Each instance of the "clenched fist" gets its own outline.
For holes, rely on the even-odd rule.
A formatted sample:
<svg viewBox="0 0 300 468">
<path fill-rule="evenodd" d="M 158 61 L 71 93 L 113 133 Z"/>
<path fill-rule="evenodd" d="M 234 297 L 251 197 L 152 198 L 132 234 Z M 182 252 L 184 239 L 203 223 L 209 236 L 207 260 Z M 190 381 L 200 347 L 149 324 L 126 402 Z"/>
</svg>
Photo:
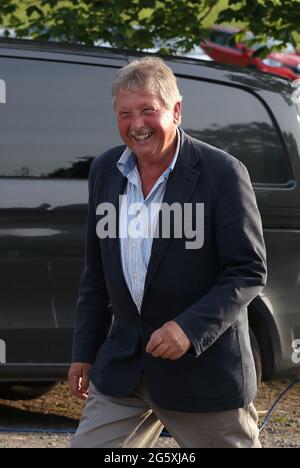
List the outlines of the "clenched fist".
<svg viewBox="0 0 300 468">
<path fill-rule="evenodd" d="M 151 336 L 150 340 L 147 345 L 146 352 L 150 354 L 154 357 L 159 358 L 174 360 L 178 359 L 184 355 L 191 347 L 192 345 L 189 339 L 179 325 L 174 321 L 170 321 L 165 323 L 162 327 L 154 332 Z"/>
</svg>

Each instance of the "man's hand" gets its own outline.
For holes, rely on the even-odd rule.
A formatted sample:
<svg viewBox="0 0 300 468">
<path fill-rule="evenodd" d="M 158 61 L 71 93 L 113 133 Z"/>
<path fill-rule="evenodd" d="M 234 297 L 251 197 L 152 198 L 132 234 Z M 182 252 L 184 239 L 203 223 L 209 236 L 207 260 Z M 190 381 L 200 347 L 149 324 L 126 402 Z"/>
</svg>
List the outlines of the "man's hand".
<svg viewBox="0 0 300 468">
<path fill-rule="evenodd" d="M 72 394 L 77 397 L 84 401 L 88 398 L 88 394 L 89 382 L 88 373 L 91 367 L 91 364 L 85 363 L 73 363 L 70 368 L 68 375 L 69 386 Z"/>
<path fill-rule="evenodd" d="M 156 330 L 151 336 L 150 340 L 147 345 L 146 352 L 152 355 L 153 357 L 174 360 L 178 359 L 184 355 L 189 349 L 192 345 L 189 339 L 178 324 L 173 321 L 169 321 L 163 325 L 160 329 Z"/>
</svg>

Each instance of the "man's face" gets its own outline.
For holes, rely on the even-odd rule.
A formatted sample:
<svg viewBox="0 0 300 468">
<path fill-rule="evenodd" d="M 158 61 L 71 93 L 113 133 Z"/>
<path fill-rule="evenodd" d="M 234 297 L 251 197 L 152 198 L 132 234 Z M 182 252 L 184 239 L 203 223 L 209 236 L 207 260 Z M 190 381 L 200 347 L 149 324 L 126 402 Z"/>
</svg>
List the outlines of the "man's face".
<svg viewBox="0 0 300 468">
<path fill-rule="evenodd" d="M 172 110 L 168 110 L 157 95 L 148 91 L 138 90 L 139 91 L 120 90 L 116 97 L 116 108 L 117 122 L 120 134 L 126 145 L 140 158 L 151 158 L 152 161 L 159 160 L 168 154 L 171 149 L 175 139 L 177 126 L 176 122 L 179 122 L 181 107 L 181 102 L 177 103 Z"/>
</svg>

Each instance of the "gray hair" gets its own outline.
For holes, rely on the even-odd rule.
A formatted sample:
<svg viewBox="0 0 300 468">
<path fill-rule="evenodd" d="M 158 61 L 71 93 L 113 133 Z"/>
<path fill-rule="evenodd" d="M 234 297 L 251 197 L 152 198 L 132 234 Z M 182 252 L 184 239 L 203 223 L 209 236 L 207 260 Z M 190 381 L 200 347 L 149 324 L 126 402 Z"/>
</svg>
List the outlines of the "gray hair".
<svg viewBox="0 0 300 468">
<path fill-rule="evenodd" d="M 112 95 L 113 105 L 115 109 L 117 93 L 121 90 L 129 90 L 133 91 L 140 90 L 147 90 L 154 93 L 159 96 L 165 107 L 169 110 L 178 102 L 183 101 L 178 89 L 176 78 L 171 69 L 158 57 L 145 57 L 139 60 L 135 60 L 122 68 L 118 73 L 112 84 Z"/>
</svg>

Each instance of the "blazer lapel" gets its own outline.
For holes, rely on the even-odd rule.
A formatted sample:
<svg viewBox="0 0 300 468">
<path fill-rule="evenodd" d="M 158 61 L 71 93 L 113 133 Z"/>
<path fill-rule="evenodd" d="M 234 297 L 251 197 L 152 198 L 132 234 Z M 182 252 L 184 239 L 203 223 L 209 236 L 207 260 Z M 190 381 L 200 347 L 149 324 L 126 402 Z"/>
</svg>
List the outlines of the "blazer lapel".
<svg viewBox="0 0 300 468">
<path fill-rule="evenodd" d="M 110 266 L 118 279 L 119 277 L 120 284 L 127 296 L 132 306 L 136 308 L 136 306 L 126 283 L 123 272 L 121 257 L 121 253 L 119 237 L 119 219 L 120 215 L 119 204 L 119 198 L 125 191 L 127 180 L 118 169 L 116 165 L 115 165 L 106 172 L 105 183 L 105 197 L 106 201 L 114 205 L 116 212 L 116 231 L 117 235 L 116 238 L 107 238 L 107 245 L 108 247 L 107 252 Z"/>
<path fill-rule="evenodd" d="M 182 142 L 178 159 L 174 171 L 170 174 L 163 202 L 171 205 L 176 202 L 182 204 L 187 203 L 191 196 L 198 181 L 200 174 L 199 168 L 193 169 L 194 166 L 199 162 L 199 158 L 195 151 L 193 146 L 188 137 L 182 132 L 181 133 Z M 145 283 L 145 295 L 155 273 L 165 254 L 170 242 L 171 238 L 162 238 L 158 237 L 153 239 L 152 250 Z"/>
</svg>

